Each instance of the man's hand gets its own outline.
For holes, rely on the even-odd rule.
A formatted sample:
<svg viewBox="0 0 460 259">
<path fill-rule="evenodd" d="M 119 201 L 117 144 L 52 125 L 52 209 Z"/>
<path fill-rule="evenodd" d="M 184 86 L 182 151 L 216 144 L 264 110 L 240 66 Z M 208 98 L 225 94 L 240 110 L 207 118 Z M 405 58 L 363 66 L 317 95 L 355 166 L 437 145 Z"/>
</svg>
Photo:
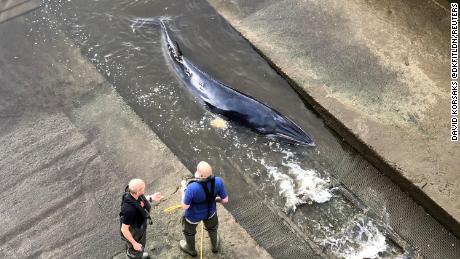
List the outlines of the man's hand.
<svg viewBox="0 0 460 259">
<path fill-rule="evenodd" d="M 142 251 L 142 245 L 135 241 L 130 231 L 129 230 L 130 225 L 125 225 L 127 224 L 122 223 L 121 230 L 122 233 L 125 238 L 132 244 L 134 249 L 137 251 Z"/>
<path fill-rule="evenodd" d="M 216 202 L 224 204 L 228 203 L 228 195 L 226 198 L 222 199 L 221 197 L 217 196 L 215 199 Z"/>
<path fill-rule="evenodd" d="M 158 192 L 155 193 L 148 198 L 152 199 L 153 201 L 157 201 L 157 202 L 161 201 L 164 197 Z"/>
<path fill-rule="evenodd" d="M 132 244 L 134 249 L 137 251 L 140 251 L 138 252 L 142 251 L 142 245 L 140 243 L 134 242 L 134 244 Z"/>
</svg>

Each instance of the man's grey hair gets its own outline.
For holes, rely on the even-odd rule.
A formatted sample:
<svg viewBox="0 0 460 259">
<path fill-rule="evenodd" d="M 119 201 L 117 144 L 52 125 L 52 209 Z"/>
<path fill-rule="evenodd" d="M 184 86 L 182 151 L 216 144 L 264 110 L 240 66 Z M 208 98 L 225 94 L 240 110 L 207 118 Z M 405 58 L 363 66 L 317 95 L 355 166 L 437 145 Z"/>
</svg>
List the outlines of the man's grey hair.
<svg viewBox="0 0 460 259">
<path fill-rule="evenodd" d="M 206 178 L 212 175 L 212 168 L 209 163 L 205 162 L 206 161 L 202 161 L 198 163 L 197 167 L 197 171 L 196 172 L 200 175 L 197 177 L 202 178 Z"/>
<path fill-rule="evenodd" d="M 142 188 L 142 186 L 146 184 L 145 183 L 142 179 L 134 178 L 136 179 L 132 179 L 129 181 L 128 188 L 129 192 L 134 193 L 139 192 Z"/>
</svg>

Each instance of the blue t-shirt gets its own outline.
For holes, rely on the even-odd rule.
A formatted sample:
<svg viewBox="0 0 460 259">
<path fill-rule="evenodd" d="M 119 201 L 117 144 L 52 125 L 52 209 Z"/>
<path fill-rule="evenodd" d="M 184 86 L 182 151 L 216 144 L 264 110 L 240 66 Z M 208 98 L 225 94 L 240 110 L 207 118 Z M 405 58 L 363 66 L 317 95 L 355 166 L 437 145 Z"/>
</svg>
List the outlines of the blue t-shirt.
<svg viewBox="0 0 460 259">
<path fill-rule="evenodd" d="M 206 194 L 201 184 L 197 182 L 193 182 L 188 185 L 185 192 L 184 199 L 183 203 L 190 206 L 185 212 L 185 216 L 189 221 L 194 222 L 198 222 L 207 219 L 208 209 L 208 204 L 206 198 Z M 227 193 L 225 189 L 223 181 L 220 177 L 215 177 L 215 183 L 214 194 L 224 199 L 227 197 Z M 216 212 L 216 203 L 214 200 L 211 204 L 210 217 Z M 211 191 L 211 182 L 209 181 L 207 185 L 209 191 Z"/>
</svg>

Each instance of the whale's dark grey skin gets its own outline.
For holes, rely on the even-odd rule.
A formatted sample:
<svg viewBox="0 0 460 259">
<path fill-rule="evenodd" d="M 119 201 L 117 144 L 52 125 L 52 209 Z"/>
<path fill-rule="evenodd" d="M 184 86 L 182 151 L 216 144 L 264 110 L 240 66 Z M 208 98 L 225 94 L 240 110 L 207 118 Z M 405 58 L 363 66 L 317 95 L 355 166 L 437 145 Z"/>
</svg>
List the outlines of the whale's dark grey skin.
<svg viewBox="0 0 460 259">
<path fill-rule="evenodd" d="M 287 142 L 310 146 L 315 146 L 313 139 L 304 132 L 301 128 L 284 116 L 275 110 L 256 100 L 215 80 L 192 64 L 182 53 L 177 43 L 172 41 L 167 28 L 162 20 L 161 25 L 166 56 L 168 56 L 177 75 L 183 83 L 199 100 L 203 104 L 212 112 L 219 114 L 228 119 L 241 124 L 269 137 L 287 141 Z"/>
</svg>

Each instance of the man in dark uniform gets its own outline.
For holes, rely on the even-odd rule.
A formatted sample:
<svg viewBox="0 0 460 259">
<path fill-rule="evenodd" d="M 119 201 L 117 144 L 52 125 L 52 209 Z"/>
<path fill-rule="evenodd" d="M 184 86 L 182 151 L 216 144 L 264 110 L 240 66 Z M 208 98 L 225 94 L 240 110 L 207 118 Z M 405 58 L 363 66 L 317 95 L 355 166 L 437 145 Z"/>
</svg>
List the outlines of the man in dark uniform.
<svg viewBox="0 0 460 259">
<path fill-rule="evenodd" d="M 144 252 L 146 241 L 147 220 L 151 225 L 150 211 L 151 207 L 150 202 L 155 201 L 160 201 L 162 197 L 159 192 L 149 196 L 144 196 L 145 184 L 143 180 L 139 179 L 132 179 L 129 183 L 126 191 L 122 198 L 121 210 L 120 214 L 122 238 L 126 241 L 127 248 L 126 253 L 129 258 L 149 258 L 148 252 Z"/>
<path fill-rule="evenodd" d="M 193 256 L 197 255 L 195 247 L 195 240 L 196 228 L 199 222 L 203 221 L 210 238 L 212 247 L 212 252 L 217 253 L 219 250 L 220 242 L 220 238 L 217 231 L 218 229 L 218 220 L 216 208 L 216 202 L 227 203 L 228 201 L 228 196 L 225 189 L 223 181 L 220 177 L 214 177 L 212 174 L 212 168 L 208 163 L 202 161 L 197 166 L 197 170 L 195 174 L 195 179 L 188 183 L 182 182 L 182 206 L 185 211 L 182 221 L 183 231 L 186 240 L 181 240 L 179 244 L 181 250 Z"/>
</svg>

